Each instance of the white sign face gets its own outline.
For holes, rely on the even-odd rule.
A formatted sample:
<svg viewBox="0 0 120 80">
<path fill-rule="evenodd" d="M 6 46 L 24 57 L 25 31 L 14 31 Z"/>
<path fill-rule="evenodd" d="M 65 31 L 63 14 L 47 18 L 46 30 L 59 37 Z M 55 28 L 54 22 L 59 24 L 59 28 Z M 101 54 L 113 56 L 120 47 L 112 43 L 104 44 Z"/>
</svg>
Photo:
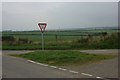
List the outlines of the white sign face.
<svg viewBox="0 0 120 80">
<path fill-rule="evenodd" d="M 46 23 L 38 23 L 38 27 L 39 26 L 42 33 L 43 33 L 47 25 Z"/>
</svg>

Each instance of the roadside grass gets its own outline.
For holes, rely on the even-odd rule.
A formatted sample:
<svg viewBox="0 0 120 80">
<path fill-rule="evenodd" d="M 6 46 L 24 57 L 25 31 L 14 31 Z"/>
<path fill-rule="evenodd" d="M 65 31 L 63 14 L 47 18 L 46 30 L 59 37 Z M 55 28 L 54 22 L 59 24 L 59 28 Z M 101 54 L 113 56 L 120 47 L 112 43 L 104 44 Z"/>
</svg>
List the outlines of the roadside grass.
<svg viewBox="0 0 120 80">
<path fill-rule="evenodd" d="M 74 50 L 46 50 L 42 51 L 37 51 L 24 54 L 15 54 L 10 56 L 13 56 L 23 58 L 31 60 L 38 62 L 47 64 L 57 66 L 66 66 L 75 65 L 79 65 L 91 62 L 94 62 L 102 60 L 110 59 L 116 57 L 111 55 L 110 55 L 90 54 L 86 53 L 82 53 L 78 51 Z"/>
</svg>

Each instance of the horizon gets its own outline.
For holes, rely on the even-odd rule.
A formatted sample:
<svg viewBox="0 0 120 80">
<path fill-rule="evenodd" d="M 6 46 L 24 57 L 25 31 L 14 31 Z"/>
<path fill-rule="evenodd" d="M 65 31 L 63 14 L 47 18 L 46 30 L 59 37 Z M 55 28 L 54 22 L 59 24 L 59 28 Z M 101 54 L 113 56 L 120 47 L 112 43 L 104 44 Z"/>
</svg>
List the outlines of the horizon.
<svg viewBox="0 0 120 80">
<path fill-rule="evenodd" d="M 117 30 L 115 29 L 119 30 L 119 27 L 115 26 L 111 26 L 107 27 L 87 27 L 75 28 L 71 28 L 57 29 L 49 29 L 44 31 L 58 31 L 71 30 L 98 30 L 102 29 L 100 30 L 109 29 L 113 29 Z M 41 33 L 40 29 L 38 30 L 39 29 L 35 30 L 4 30 L 0 31 L 1 32 L 10 32 L 8 31 L 12 32 L 23 31 L 40 31 Z"/>
</svg>

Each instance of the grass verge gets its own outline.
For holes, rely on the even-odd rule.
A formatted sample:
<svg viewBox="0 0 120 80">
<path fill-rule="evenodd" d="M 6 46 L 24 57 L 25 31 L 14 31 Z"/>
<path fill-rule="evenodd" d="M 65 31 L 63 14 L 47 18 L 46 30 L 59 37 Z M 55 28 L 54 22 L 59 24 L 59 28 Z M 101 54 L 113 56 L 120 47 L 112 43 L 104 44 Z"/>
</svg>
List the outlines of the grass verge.
<svg viewBox="0 0 120 80">
<path fill-rule="evenodd" d="M 92 54 L 82 53 L 78 51 L 66 50 L 46 50 L 42 51 L 37 51 L 24 54 L 15 54 L 10 56 L 12 56 L 24 58 L 32 60 L 37 62 L 49 64 L 49 65 L 62 66 L 77 65 L 85 64 L 86 63 L 98 61 L 103 60 L 110 59 L 114 57 L 115 56 L 109 55 L 104 55 Z"/>
</svg>

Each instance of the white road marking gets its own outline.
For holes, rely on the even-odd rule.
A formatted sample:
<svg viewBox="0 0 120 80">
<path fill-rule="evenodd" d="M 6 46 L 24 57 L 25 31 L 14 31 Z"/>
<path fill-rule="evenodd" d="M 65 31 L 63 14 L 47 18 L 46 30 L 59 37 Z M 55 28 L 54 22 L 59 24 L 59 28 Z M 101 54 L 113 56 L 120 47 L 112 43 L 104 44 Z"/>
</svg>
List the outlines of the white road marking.
<svg viewBox="0 0 120 80">
<path fill-rule="evenodd" d="M 80 74 L 88 76 L 92 76 L 94 75 L 83 73 Z"/>
<path fill-rule="evenodd" d="M 46 64 L 39 63 L 40 65 L 45 66 L 49 66 Z M 38 64 L 38 63 L 37 63 L 37 64 Z"/>
<path fill-rule="evenodd" d="M 48 66 L 52 68 L 58 68 L 55 66 Z"/>
<path fill-rule="evenodd" d="M 69 70 L 69 72 L 73 73 L 77 73 L 75 74 L 79 73 L 79 72 L 71 70 Z"/>
<path fill-rule="evenodd" d="M 49 66 L 46 64 L 42 65 L 45 66 Z"/>
<path fill-rule="evenodd" d="M 46 64 L 44 64 L 36 62 L 31 60 L 26 60 L 32 63 L 38 64 L 44 66 L 49 66 Z"/>
<path fill-rule="evenodd" d="M 61 68 L 57 68 L 60 70 L 66 71 L 68 69 Z"/>
<path fill-rule="evenodd" d="M 44 66 L 48 66 L 52 68 L 57 68 L 56 66 L 50 66 L 46 64 L 41 63 L 30 60 L 26 60 L 29 62 L 37 64 Z M 69 72 L 73 73 L 78 74 L 79 72 L 71 70 L 68 70 Z M 93 76 L 93 75 L 85 73 L 80 73 L 83 75 L 89 76 Z M 68 69 L 61 68 L 58 68 L 60 70 L 65 71 Z M 103 78 L 101 77 L 95 77 L 101 79 Z"/>
<path fill-rule="evenodd" d="M 26 60 L 32 63 L 37 63 L 31 60 Z"/>
<path fill-rule="evenodd" d="M 44 65 L 44 64 L 36 62 L 38 63 L 35 64 L 43 65 Z"/>
<path fill-rule="evenodd" d="M 102 79 L 102 77 L 95 77 L 98 78 Z"/>
</svg>

